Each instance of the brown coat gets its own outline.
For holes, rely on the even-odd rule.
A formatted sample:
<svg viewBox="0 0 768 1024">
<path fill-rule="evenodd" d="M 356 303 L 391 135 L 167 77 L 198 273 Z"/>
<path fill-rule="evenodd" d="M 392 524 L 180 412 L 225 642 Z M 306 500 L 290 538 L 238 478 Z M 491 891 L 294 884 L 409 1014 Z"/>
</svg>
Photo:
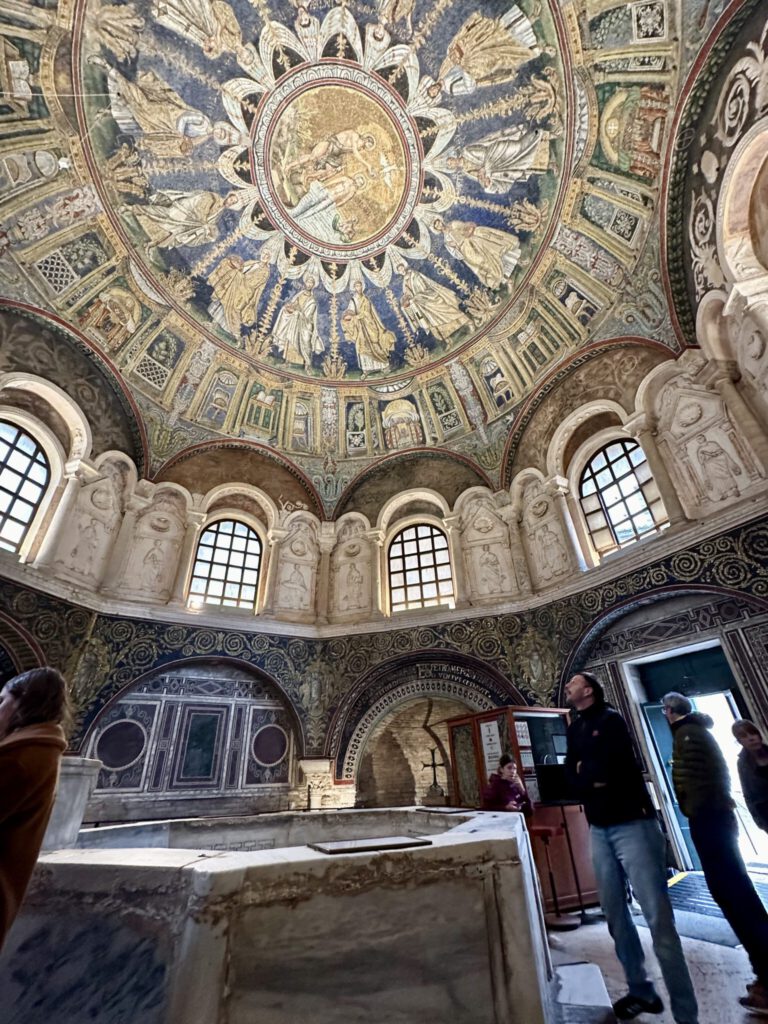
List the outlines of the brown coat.
<svg viewBox="0 0 768 1024">
<path fill-rule="evenodd" d="M 52 809 L 57 785 L 60 758 L 66 746 L 65 734 L 58 724 L 42 723 L 19 728 L 0 740 L 0 949 L 18 911 L 32 875 Z"/>
</svg>

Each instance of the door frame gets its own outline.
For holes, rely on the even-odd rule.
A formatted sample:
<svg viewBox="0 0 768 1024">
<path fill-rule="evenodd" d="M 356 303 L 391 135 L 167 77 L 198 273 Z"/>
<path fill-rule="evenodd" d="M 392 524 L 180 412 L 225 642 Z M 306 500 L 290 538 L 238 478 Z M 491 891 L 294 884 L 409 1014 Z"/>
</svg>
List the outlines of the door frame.
<svg viewBox="0 0 768 1024">
<path fill-rule="evenodd" d="M 662 661 L 681 655 L 716 647 L 720 647 L 727 661 L 735 683 L 740 689 L 742 699 L 745 695 L 737 672 L 720 637 L 712 637 L 705 640 L 684 644 L 676 644 L 665 650 L 626 658 L 618 663 L 626 693 L 629 698 L 628 704 L 636 734 L 639 738 L 643 754 L 648 765 L 654 804 L 661 813 L 676 861 L 683 870 L 693 870 L 694 866 L 676 815 L 663 768 L 660 762 L 655 742 L 650 734 L 650 727 L 641 706 L 647 699 L 642 687 L 637 666 L 651 662 Z"/>
</svg>

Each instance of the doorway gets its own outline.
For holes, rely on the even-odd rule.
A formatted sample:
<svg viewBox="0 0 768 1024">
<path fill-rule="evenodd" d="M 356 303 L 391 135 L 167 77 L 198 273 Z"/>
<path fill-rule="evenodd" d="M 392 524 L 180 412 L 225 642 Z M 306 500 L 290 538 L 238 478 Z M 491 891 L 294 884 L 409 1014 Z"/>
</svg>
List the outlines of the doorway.
<svg viewBox="0 0 768 1024">
<path fill-rule="evenodd" d="M 673 741 L 670 729 L 661 711 L 661 699 L 666 692 L 675 691 L 682 693 L 690 699 L 696 711 L 709 715 L 713 721 L 712 734 L 724 756 L 729 769 L 739 831 L 739 844 L 745 862 L 765 866 L 768 862 L 768 835 L 756 826 L 746 806 L 739 779 L 737 761 L 740 747 L 731 732 L 732 721 L 745 715 L 746 711 L 737 682 L 721 647 L 716 645 L 704 649 L 692 650 L 668 657 L 634 665 L 645 698 L 639 701 L 646 733 L 657 762 L 659 783 L 665 787 L 672 820 L 667 822 L 677 833 L 679 846 L 685 851 L 692 867 L 700 871 L 700 863 L 691 839 L 688 821 L 681 811 L 675 797 L 671 773 Z"/>
</svg>

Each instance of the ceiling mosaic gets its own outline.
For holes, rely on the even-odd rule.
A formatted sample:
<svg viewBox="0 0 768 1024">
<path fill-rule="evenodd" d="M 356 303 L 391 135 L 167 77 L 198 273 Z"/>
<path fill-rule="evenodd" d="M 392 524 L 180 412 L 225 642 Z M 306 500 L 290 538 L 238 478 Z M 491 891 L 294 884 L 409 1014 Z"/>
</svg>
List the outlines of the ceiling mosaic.
<svg viewBox="0 0 768 1024">
<path fill-rule="evenodd" d="M 677 351 L 659 271 L 657 201 L 681 63 L 679 7 L 670 0 L 550 2 L 541 0 L 309 0 L 306 6 L 286 0 L 38 0 L 0 0 L 3 23 L 0 102 L 0 289 L 5 297 L 50 314 L 98 352 L 124 380 L 145 422 L 152 472 L 194 444 L 233 438 L 279 452 L 301 469 L 329 511 L 349 483 L 382 457 L 407 449 L 443 447 L 473 461 L 494 482 L 501 479 L 506 439 L 526 401 L 555 369 L 592 341 L 629 335 L 653 338 Z M 704 34 L 716 13 L 711 1 L 685 8 Z"/>
</svg>

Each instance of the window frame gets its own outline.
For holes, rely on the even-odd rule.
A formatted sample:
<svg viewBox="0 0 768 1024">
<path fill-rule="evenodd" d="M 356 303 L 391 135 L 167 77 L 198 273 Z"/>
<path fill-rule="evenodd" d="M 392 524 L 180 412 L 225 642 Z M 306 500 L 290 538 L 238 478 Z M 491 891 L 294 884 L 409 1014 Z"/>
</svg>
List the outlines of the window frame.
<svg viewBox="0 0 768 1024">
<path fill-rule="evenodd" d="M 29 436 L 42 451 L 48 463 L 49 475 L 42 495 L 15 552 L 1 547 L 0 551 L 4 556 L 15 557 L 22 563 L 27 562 L 34 552 L 36 560 L 41 556 L 45 543 L 45 537 L 40 537 L 41 530 L 47 519 L 56 494 L 61 495 L 61 483 L 66 469 L 73 474 L 79 465 L 79 460 L 68 463 L 61 443 L 47 426 L 33 416 L 13 406 L 0 405 L 0 419 Z M 52 522 L 47 522 L 48 534 L 54 526 Z"/>
<path fill-rule="evenodd" d="M 428 515 L 411 517 L 395 522 L 391 527 L 383 547 L 383 556 L 386 585 L 384 589 L 388 615 L 392 616 L 407 613 L 412 614 L 444 608 L 455 608 L 458 597 L 457 589 L 458 585 L 455 563 L 455 556 L 449 530 L 444 523 Z M 435 604 L 421 604 L 410 607 L 394 607 L 392 579 L 391 549 L 400 536 L 410 529 L 416 529 L 421 526 L 442 534 L 445 540 L 445 549 L 448 554 L 448 562 L 452 592 L 450 596 L 438 594 Z M 440 582 L 420 579 L 418 586 L 423 587 L 424 582 Z M 417 570 L 421 576 L 423 566 L 419 565 Z M 403 574 L 408 570 L 404 564 Z M 404 560 L 407 553 L 403 551 Z M 441 550 L 433 548 L 432 551 Z"/>
<path fill-rule="evenodd" d="M 588 542 L 599 560 L 618 552 L 626 550 L 639 541 L 656 536 L 670 525 L 665 505 L 646 453 L 637 438 L 614 430 L 603 432 L 591 439 L 574 460 L 573 473 L 573 492 Z M 626 521 L 632 530 L 633 537 L 621 540 L 609 510 L 623 504 L 628 514 Z M 607 529 L 614 543 L 609 547 L 598 547 L 595 534 L 590 525 L 590 517 L 601 512 L 606 524 L 600 530 Z M 635 518 L 646 512 L 653 521 L 653 526 L 638 533 Z M 639 494 L 642 498 L 645 507 L 634 512 L 630 510 L 628 499 Z M 617 462 L 625 457 L 630 464 L 630 470 L 617 477 L 614 467 Z M 659 497 L 649 503 L 645 489 L 649 482 L 653 482 Z M 605 454 L 612 445 L 621 445 L 622 453 L 610 461 Z M 609 503 L 603 493 L 612 487 L 616 487 L 619 495 L 616 501 Z M 585 479 L 589 473 L 596 486 L 590 494 L 584 495 Z M 588 511 L 584 505 L 585 499 L 597 497 L 598 508 Z M 625 494 L 621 484 L 628 479 L 633 479 L 636 485 L 631 492 Z M 603 485 L 597 485 L 597 475 L 601 472 L 608 472 L 611 479 Z M 643 465 L 648 466 L 648 479 L 642 480 L 638 477 L 637 468 Z M 630 459 L 633 452 L 638 450 L 642 453 L 643 460 L 636 464 Z M 601 455 L 605 456 L 605 466 L 591 469 L 593 463 Z M 657 518 L 652 507 L 657 501 L 663 518 Z"/>
<path fill-rule="evenodd" d="M 237 510 L 225 510 L 218 511 L 204 522 L 200 528 L 190 559 L 186 589 L 185 587 L 187 609 L 200 612 L 216 610 L 257 615 L 263 606 L 263 593 L 267 572 L 267 557 L 268 547 L 261 524 L 256 524 L 253 518 Z M 224 593 L 219 601 L 209 601 L 207 592 L 211 579 L 209 574 L 205 591 L 197 593 L 192 590 L 200 547 L 205 533 L 223 522 L 231 522 L 244 527 L 256 536 L 260 545 L 259 559 L 253 604 L 225 604 Z M 232 567 L 229 557 L 225 563 L 227 568 Z M 225 570 L 224 584 L 228 583 Z M 240 582 L 239 587 L 248 585 Z M 242 572 L 246 571 L 246 567 L 242 566 Z M 232 555 L 232 547 L 228 552 Z M 218 550 L 214 544 L 214 551 Z"/>
</svg>

